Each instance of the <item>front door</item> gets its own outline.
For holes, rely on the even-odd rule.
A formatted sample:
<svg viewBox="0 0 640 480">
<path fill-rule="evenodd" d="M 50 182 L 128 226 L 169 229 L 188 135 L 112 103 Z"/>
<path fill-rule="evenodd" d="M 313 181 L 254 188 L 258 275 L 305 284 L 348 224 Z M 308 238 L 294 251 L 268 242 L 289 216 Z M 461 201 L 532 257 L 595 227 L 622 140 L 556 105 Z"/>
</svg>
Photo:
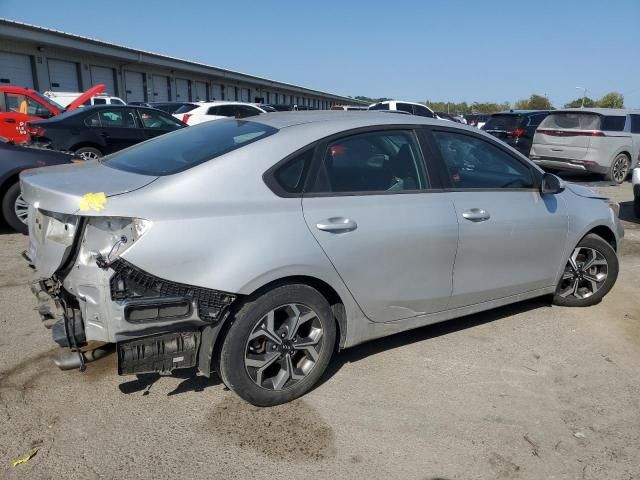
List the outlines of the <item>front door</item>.
<svg viewBox="0 0 640 480">
<path fill-rule="evenodd" d="M 452 287 L 452 270 L 457 245 L 458 227 L 452 200 L 448 193 L 429 191 L 421 152 L 413 131 L 392 129 L 351 135 L 320 145 L 318 171 L 310 193 L 305 193 L 302 203 L 305 220 L 310 230 L 342 278 L 363 311 L 372 321 L 382 322 L 402 319 L 447 309 Z"/>
<path fill-rule="evenodd" d="M 514 156 L 493 142 L 478 135 L 443 130 L 433 132 L 436 148 L 440 152 L 459 222 L 459 239 L 453 275 L 453 290 L 450 308 L 461 307 L 532 291 L 553 285 L 561 265 L 568 228 L 568 216 L 563 202 L 554 195 L 541 195 L 538 186 L 539 173 L 524 160 Z"/>
</svg>

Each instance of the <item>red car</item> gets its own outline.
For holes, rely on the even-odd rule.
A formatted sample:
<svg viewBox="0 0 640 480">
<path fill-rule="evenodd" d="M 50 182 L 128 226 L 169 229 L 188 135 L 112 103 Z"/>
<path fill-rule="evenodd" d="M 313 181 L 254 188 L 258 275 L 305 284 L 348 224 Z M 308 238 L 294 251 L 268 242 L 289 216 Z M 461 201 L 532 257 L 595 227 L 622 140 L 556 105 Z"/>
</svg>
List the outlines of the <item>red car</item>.
<svg viewBox="0 0 640 480">
<path fill-rule="evenodd" d="M 30 137 L 26 129 L 26 125 L 28 121 L 50 118 L 66 111 L 71 111 L 79 107 L 86 101 L 97 94 L 105 90 L 104 84 L 98 84 L 87 90 L 69 105 L 66 109 L 50 99 L 36 91 L 28 88 L 13 86 L 0 86 L 0 136 L 16 144 L 29 142 Z"/>
</svg>

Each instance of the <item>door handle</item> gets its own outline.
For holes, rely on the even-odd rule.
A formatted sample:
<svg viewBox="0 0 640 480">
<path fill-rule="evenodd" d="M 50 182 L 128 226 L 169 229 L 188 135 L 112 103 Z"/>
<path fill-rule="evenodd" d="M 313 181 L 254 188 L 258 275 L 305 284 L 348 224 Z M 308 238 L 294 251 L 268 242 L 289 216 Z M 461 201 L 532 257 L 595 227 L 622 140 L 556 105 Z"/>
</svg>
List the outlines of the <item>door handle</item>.
<svg viewBox="0 0 640 480">
<path fill-rule="evenodd" d="M 320 230 L 333 233 L 340 233 L 354 231 L 357 227 L 357 223 L 350 219 L 342 217 L 332 217 L 316 224 L 316 227 Z"/>
<path fill-rule="evenodd" d="M 5 123 L 16 123 L 16 120 L 12 118 L 7 118 L 6 120 L 5 118 Z"/>
<path fill-rule="evenodd" d="M 490 217 L 490 213 L 482 209 L 477 208 L 473 208 L 461 214 L 466 219 L 473 222 L 480 222 L 488 220 Z"/>
</svg>

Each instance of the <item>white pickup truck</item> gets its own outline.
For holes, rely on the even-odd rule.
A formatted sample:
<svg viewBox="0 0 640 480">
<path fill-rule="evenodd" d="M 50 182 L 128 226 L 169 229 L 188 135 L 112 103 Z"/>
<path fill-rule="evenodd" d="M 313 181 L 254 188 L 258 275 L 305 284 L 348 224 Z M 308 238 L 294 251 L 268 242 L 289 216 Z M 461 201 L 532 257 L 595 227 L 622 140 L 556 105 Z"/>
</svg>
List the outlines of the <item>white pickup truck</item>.
<svg viewBox="0 0 640 480">
<path fill-rule="evenodd" d="M 82 92 L 68 92 L 46 91 L 44 95 L 64 107 L 66 107 L 82 94 Z M 97 94 L 86 101 L 83 105 L 100 105 L 104 104 L 123 105 L 127 103 L 118 97 L 106 95 L 107 94 Z"/>
</svg>

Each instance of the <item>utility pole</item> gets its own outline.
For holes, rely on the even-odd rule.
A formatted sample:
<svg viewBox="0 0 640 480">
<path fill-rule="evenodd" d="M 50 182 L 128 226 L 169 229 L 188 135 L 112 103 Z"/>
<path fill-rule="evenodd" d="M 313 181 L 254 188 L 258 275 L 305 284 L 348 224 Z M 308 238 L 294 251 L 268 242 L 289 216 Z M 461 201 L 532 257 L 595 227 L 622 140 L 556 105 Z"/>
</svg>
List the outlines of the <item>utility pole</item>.
<svg viewBox="0 0 640 480">
<path fill-rule="evenodd" d="M 587 90 L 585 87 L 581 87 L 577 86 L 574 88 L 581 90 L 583 90 L 583 95 L 581 104 L 581 108 L 584 108 L 584 104 Z"/>
</svg>

